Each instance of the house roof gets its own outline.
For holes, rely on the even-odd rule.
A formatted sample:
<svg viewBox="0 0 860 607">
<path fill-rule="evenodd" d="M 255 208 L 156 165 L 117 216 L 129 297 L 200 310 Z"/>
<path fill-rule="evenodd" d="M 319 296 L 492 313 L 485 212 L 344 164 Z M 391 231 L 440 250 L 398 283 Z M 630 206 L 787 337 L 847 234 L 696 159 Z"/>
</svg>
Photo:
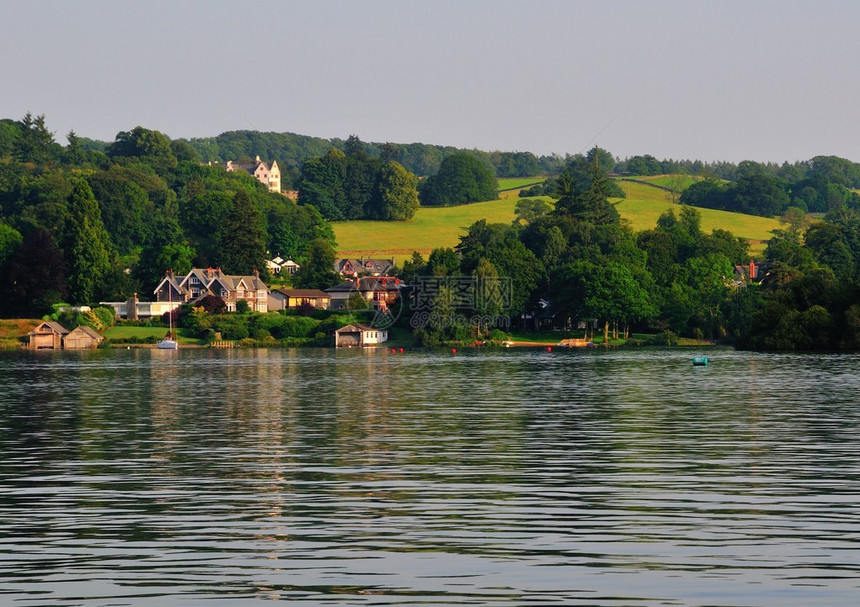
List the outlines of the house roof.
<svg viewBox="0 0 860 607">
<path fill-rule="evenodd" d="M 96 340 L 100 341 L 104 339 L 104 337 L 92 328 L 88 326 L 84 325 L 80 325 L 70 332 L 69 335 L 76 333 L 83 333 Z"/>
<path fill-rule="evenodd" d="M 216 282 L 220 282 L 225 289 L 230 290 L 235 290 L 244 283 L 244 288 L 248 290 L 260 290 L 264 289 L 268 291 L 268 288 L 262 280 L 256 275 L 245 276 L 241 275 L 231 275 L 223 273 L 220 268 L 214 269 L 192 268 L 179 284 L 177 288 L 182 287 L 189 281 L 192 276 L 196 276 L 205 289 L 209 289 Z M 158 291 L 164 280 L 159 285 Z"/>
<path fill-rule="evenodd" d="M 397 278 L 380 276 L 381 277 L 360 277 L 357 282 L 348 280 L 325 290 L 328 293 L 338 293 L 354 291 L 362 292 L 375 291 L 400 291 L 401 281 Z"/>
<path fill-rule="evenodd" d="M 53 331 L 57 333 L 64 334 L 70 333 L 67 329 L 58 323 L 54 321 L 45 321 L 41 323 L 31 331 L 31 334 L 35 333 L 40 327 L 47 325 Z"/>
<path fill-rule="evenodd" d="M 335 271 L 342 274 L 346 271 L 359 273 L 374 274 L 384 274 L 390 270 L 394 265 L 394 259 L 366 259 L 346 258 L 335 261 Z"/>
<path fill-rule="evenodd" d="M 154 290 L 153 293 L 158 293 L 161 289 L 165 282 L 169 283 L 177 293 L 181 294 L 187 291 L 182 287 L 180 282 L 176 280 L 175 276 L 170 275 L 164 277 Z M 186 282 L 183 278 L 182 283 Z"/>
<path fill-rule="evenodd" d="M 288 297 L 301 298 L 330 298 L 329 294 L 321 290 L 313 289 L 276 289 L 272 292 L 276 292 Z"/>
<path fill-rule="evenodd" d="M 369 331 L 386 331 L 387 329 L 364 324 L 360 323 L 352 323 L 340 328 L 335 331 L 338 333 L 344 332 Z"/>
</svg>

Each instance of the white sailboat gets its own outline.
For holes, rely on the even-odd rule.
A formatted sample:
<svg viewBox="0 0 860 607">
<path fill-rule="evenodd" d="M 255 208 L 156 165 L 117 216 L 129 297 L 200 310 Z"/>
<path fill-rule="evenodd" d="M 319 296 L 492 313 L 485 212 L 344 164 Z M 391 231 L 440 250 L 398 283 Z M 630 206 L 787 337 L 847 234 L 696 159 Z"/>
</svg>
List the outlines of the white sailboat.
<svg viewBox="0 0 860 607">
<path fill-rule="evenodd" d="M 171 305 L 168 313 L 169 323 L 169 332 L 157 345 L 157 349 L 178 349 L 178 343 L 175 338 L 173 323 L 172 291 L 172 286 L 170 282 L 168 282 L 169 301 Z"/>
</svg>

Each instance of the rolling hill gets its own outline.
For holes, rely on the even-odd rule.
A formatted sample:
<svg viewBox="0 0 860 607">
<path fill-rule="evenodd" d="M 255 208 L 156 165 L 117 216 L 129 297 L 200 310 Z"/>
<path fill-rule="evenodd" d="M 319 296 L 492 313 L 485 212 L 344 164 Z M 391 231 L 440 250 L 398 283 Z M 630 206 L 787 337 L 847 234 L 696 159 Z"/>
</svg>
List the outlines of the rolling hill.
<svg viewBox="0 0 860 607">
<path fill-rule="evenodd" d="M 518 198 L 514 196 L 497 200 L 452 207 L 421 207 L 411 220 L 403 222 L 365 221 L 334 222 L 333 226 L 338 245 L 339 256 L 394 258 L 400 263 L 415 250 L 426 255 L 436 247 L 454 247 L 471 224 L 481 219 L 494 223 L 511 223 L 515 217 L 514 210 Z M 626 198 L 617 201 L 619 213 L 637 232 L 655 227 L 658 216 L 670 208 L 680 208 L 671 199 L 669 192 L 645 182 L 650 180 L 661 186 L 665 180 L 651 178 L 621 181 Z M 707 209 L 699 209 L 702 219 L 702 228 L 706 233 L 718 227 L 750 241 L 752 253 L 759 254 L 763 249 L 771 231 L 780 227 L 779 220 Z M 531 184 L 541 181 L 537 178 L 523 181 Z"/>
</svg>

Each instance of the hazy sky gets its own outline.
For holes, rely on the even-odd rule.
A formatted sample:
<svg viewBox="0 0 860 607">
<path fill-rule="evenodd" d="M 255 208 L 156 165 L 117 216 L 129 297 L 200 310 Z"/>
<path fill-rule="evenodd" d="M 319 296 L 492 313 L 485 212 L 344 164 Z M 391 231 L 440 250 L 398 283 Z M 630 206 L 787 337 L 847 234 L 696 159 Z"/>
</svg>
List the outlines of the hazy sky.
<svg viewBox="0 0 860 607">
<path fill-rule="evenodd" d="M 81 136 L 112 141 L 117 133 L 139 125 L 166 133 L 170 138 L 212 136 L 231 130 L 249 129 L 343 138 L 355 133 L 364 141 L 420 142 L 490 150 L 577 153 L 597 144 L 620 157 L 649 153 L 657 157 L 792 162 L 821 154 L 836 155 L 860 161 L 860 4 L 857 0 L 773 1 L 529 1 L 493 0 L 229 2 L 216 0 L 123 2 L 0 0 L 0 117 L 19 119 L 28 111 L 46 115 L 47 125 L 63 144 L 70 128 Z"/>
</svg>

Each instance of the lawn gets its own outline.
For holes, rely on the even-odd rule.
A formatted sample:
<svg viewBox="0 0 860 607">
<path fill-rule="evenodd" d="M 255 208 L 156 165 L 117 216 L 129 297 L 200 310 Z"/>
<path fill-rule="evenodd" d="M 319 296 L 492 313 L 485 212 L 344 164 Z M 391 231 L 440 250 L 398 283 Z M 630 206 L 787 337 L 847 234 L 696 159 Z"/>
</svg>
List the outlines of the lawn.
<svg viewBox="0 0 860 607">
<path fill-rule="evenodd" d="M 537 176 L 539 177 L 515 178 L 501 178 L 497 179 L 498 186 L 500 191 L 517 190 L 544 182 L 547 178 Z"/>
<path fill-rule="evenodd" d="M 360 256 L 389 258 L 394 257 L 399 264 L 415 250 L 427 256 L 435 247 L 453 247 L 459 243 L 459 239 L 474 222 L 484 218 L 491 223 L 510 223 L 515 219 L 514 210 L 517 199 L 506 199 L 449 207 L 420 207 L 412 219 L 404 222 L 362 221 L 334 222 L 333 226 L 340 255 L 346 257 Z"/>
<path fill-rule="evenodd" d="M 620 184 L 628 198 L 613 200 L 618 203 L 616 207 L 623 218 L 628 220 L 635 232 L 653 228 L 659 216 L 668 209 L 674 209 L 677 215 L 680 211 L 680 206 L 671 202 L 669 193 L 643 184 L 626 181 Z M 714 229 L 723 229 L 750 241 L 752 253 L 758 254 L 763 250 L 765 241 L 771 237 L 771 231 L 781 227 L 779 220 L 775 219 L 708 209 L 699 208 L 702 230 L 708 234 Z"/>
<path fill-rule="evenodd" d="M 672 188 L 679 183 L 682 191 L 694 183 L 700 181 L 705 178 L 699 176 L 683 175 L 656 175 L 654 176 L 635 176 L 625 177 L 629 179 L 668 188 Z"/>
<path fill-rule="evenodd" d="M 436 247 L 454 247 L 471 224 L 483 218 L 492 223 L 510 223 L 515 219 L 514 209 L 518 198 L 512 197 L 504 199 L 451 207 L 420 207 L 411 220 L 404 222 L 362 221 L 334 222 L 333 226 L 340 256 L 348 257 L 394 257 L 399 266 L 414 250 L 426 255 Z M 642 183 L 622 181 L 618 183 L 626 195 L 625 199 L 615 199 L 619 213 L 637 231 L 653 228 L 659 216 L 668 209 L 672 208 L 679 212 L 681 207 L 673 203 L 668 192 Z M 771 231 L 780 228 L 779 220 L 707 209 L 698 209 L 701 215 L 703 232 L 709 233 L 716 228 L 724 229 L 750 241 L 752 253 L 758 255 L 764 248 L 764 242 L 771 237 Z"/>
<path fill-rule="evenodd" d="M 103 333 L 104 337 L 114 342 L 124 342 L 134 338 L 141 340 L 152 338 L 159 340 L 165 336 L 168 331 L 167 327 L 152 327 L 130 326 L 125 325 L 123 326 L 115 326 L 108 329 Z M 201 340 L 193 336 L 188 329 L 181 328 L 176 330 L 179 343 L 187 345 L 198 345 L 203 343 Z"/>
</svg>

